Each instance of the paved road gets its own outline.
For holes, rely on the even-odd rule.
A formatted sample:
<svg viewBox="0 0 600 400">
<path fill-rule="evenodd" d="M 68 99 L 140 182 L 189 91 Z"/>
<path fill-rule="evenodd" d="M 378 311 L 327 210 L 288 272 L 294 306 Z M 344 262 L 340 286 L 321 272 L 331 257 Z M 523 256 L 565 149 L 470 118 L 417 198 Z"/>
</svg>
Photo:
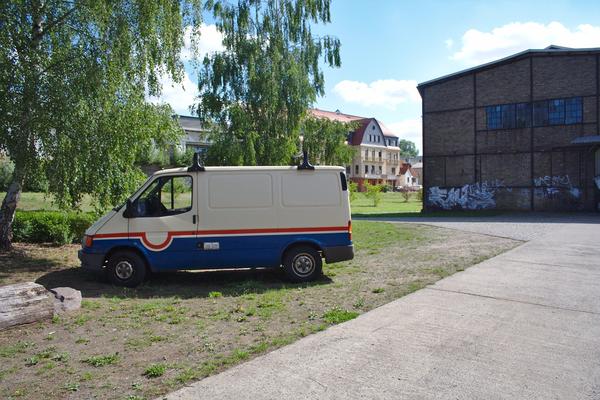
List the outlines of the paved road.
<svg viewBox="0 0 600 400">
<path fill-rule="evenodd" d="M 515 221 L 502 217 L 488 218 L 487 222 L 443 221 L 444 226 L 522 238 L 526 236 L 534 239 L 519 247 L 347 322 L 201 381 L 169 395 L 169 399 L 398 399 L 600 399 L 600 218 L 595 216 L 553 218 L 553 222 Z M 496 232 L 489 227 L 498 226 Z"/>
</svg>

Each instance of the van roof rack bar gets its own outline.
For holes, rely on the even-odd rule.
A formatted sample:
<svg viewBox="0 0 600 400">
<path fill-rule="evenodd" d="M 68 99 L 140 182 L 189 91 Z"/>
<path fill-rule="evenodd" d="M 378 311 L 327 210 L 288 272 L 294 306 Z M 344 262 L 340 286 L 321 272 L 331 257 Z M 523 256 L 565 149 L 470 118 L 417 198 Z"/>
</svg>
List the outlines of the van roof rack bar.
<svg viewBox="0 0 600 400">
<path fill-rule="evenodd" d="M 199 153 L 194 153 L 192 166 L 188 167 L 187 171 L 190 172 L 205 171 L 205 166 L 201 165 L 200 160 Z"/>
<path fill-rule="evenodd" d="M 302 164 L 297 167 L 298 170 L 313 170 L 316 168 L 311 164 L 310 163 L 308 158 L 308 154 L 307 150 L 303 150 L 302 155 L 303 153 L 303 159 Z"/>
</svg>

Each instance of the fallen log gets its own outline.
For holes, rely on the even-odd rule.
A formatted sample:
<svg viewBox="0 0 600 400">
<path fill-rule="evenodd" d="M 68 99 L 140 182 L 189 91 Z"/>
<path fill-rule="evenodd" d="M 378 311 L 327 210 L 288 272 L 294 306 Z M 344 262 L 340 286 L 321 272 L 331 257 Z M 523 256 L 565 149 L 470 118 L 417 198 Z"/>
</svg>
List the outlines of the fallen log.
<svg viewBox="0 0 600 400">
<path fill-rule="evenodd" d="M 44 286 L 31 282 L 27 282 L 0 287 L 0 330 L 17 325 L 29 323 L 52 318 L 54 311 L 54 296 L 45 289 Z"/>
</svg>

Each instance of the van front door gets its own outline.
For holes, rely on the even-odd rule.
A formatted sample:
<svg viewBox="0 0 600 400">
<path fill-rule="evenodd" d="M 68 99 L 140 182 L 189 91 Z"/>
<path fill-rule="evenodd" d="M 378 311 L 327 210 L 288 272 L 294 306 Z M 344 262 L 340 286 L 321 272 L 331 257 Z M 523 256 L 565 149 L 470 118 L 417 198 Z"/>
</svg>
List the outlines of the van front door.
<svg viewBox="0 0 600 400">
<path fill-rule="evenodd" d="M 197 200 L 194 194 L 194 183 L 197 173 L 181 173 L 183 174 L 157 176 L 135 200 L 132 204 L 132 212 L 129 221 L 129 237 L 145 254 L 154 269 L 179 269 L 194 266 L 196 257 L 198 253 L 195 243 L 197 224 Z"/>
</svg>

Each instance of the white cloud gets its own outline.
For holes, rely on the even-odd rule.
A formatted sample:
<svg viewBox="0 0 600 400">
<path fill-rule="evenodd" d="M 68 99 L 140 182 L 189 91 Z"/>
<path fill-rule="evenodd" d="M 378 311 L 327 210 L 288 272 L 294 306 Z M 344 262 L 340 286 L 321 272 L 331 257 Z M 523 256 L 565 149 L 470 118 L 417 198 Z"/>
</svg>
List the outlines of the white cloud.
<svg viewBox="0 0 600 400">
<path fill-rule="evenodd" d="M 420 117 L 415 119 L 408 119 L 386 125 L 389 129 L 401 139 L 409 140 L 415 143 L 418 150 L 419 150 L 419 154 L 422 154 L 422 121 Z"/>
<path fill-rule="evenodd" d="M 164 76 L 161 78 L 162 92 L 160 96 L 156 97 L 149 97 L 149 101 L 155 103 L 169 103 L 173 109 L 177 114 L 184 115 L 190 115 L 190 108 L 197 100 L 196 98 L 199 93 L 197 84 L 191 80 L 186 71 L 180 83 L 176 83 L 169 77 Z"/>
<path fill-rule="evenodd" d="M 417 82 L 413 80 L 401 80 L 387 79 L 374 81 L 369 84 L 363 82 L 346 80 L 340 82 L 336 84 L 333 90 L 337 94 L 346 102 L 360 104 L 364 106 L 382 106 L 395 110 L 398 104 L 408 102 L 420 102 L 420 96 L 416 88 Z"/>
<path fill-rule="evenodd" d="M 220 52 L 224 50 L 222 33 L 218 31 L 216 25 L 210 23 L 209 25 L 202 23 L 200 27 L 200 36 L 197 40 L 196 46 L 199 59 L 202 60 L 204 56 L 211 53 Z M 186 27 L 184 35 L 184 47 L 182 48 L 181 55 L 182 60 L 187 61 L 191 60 L 194 55 L 192 47 L 192 27 Z"/>
<path fill-rule="evenodd" d="M 513 22 L 493 29 L 488 32 L 483 32 L 476 29 L 470 29 L 463 34 L 461 48 L 451 56 L 451 59 L 462 62 L 467 65 L 475 65 L 501 58 L 530 48 L 537 49 L 544 48 L 551 44 L 568 47 L 600 47 L 600 27 L 587 24 L 578 25 L 575 29 L 570 29 L 558 22 L 552 22 L 546 25 L 534 22 Z"/>
</svg>

